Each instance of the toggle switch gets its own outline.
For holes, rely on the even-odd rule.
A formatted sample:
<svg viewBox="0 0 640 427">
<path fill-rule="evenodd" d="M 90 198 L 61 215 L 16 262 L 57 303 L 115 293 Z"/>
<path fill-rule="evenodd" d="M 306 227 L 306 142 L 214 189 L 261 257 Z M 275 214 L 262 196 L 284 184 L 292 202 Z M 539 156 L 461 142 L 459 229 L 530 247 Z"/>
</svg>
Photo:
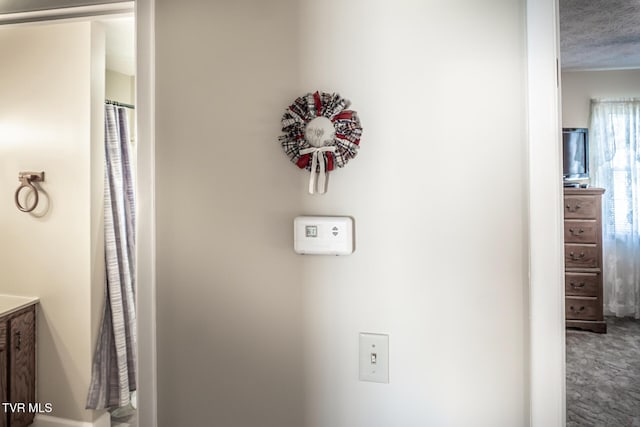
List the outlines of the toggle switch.
<svg viewBox="0 0 640 427">
<path fill-rule="evenodd" d="M 389 344 L 388 335 L 382 334 L 364 333 L 360 333 L 359 338 L 359 379 L 362 381 L 385 383 L 389 383 Z"/>
</svg>

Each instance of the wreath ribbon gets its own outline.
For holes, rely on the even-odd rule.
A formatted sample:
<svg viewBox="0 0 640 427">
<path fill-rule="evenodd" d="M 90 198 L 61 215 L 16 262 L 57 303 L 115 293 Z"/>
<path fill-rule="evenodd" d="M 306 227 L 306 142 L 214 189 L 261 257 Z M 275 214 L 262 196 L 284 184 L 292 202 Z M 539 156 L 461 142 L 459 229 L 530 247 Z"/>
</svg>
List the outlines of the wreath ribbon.
<svg viewBox="0 0 640 427">
<path fill-rule="evenodd" d="M 322 153 L 327 152 L 336 153 L 336 146 L 324 146 L 322 147 L 311 147 L 300 150 L 300 154 L 312 154 L 311 169 L 309 183 L 309 187 L 308 191 L 310 195 L 316 193 L 316 171 L 319 165 L 317 192 L 319 194 L 326 194 L 326 189 L 327 173 L 326 175 L 324 156 Z M 322 159 L 318 158 L 322 155 Z"/>
</svg>

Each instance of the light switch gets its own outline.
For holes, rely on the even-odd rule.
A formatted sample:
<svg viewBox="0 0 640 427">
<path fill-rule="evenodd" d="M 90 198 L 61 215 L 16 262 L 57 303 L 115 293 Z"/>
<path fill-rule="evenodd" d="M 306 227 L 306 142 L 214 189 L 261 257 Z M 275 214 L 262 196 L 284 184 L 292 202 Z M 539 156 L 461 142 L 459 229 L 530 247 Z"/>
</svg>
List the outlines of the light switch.
<svg viewBox="0 0 640 427">
<path fill-rule="evenodd" d="M 362 381 L 367 381 L 383 383 L 389 383 L 389 337 L 385 334 L 360 333 L 359 338 L 359 379 Z"/>
</svg>

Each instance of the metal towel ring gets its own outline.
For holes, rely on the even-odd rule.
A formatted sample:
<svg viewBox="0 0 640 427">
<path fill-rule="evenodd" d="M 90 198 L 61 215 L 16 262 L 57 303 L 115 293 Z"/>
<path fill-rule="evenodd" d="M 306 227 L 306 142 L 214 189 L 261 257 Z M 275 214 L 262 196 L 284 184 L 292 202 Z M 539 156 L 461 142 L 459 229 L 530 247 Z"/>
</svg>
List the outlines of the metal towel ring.
<svg viewBox="0 0 640 427">
<path fill-rule="evenodd" d="M 30 212 L 34 210 L 37 206 L 39 201 L 39 197 L 38 190 L 33 184 L 33 182 L 40 182 L 44 181 L 44 172 L 20 172 L 18 178 L 21 184 L 16 191 L 14 199 L 16 205 L 19 210 L 23 212 Z M 29 188 L 34 193 L 35 199 L 31 206 L 23 206 L 20 202 L 19 198 L 20 192 L 25 188 Z"/>
</svg>

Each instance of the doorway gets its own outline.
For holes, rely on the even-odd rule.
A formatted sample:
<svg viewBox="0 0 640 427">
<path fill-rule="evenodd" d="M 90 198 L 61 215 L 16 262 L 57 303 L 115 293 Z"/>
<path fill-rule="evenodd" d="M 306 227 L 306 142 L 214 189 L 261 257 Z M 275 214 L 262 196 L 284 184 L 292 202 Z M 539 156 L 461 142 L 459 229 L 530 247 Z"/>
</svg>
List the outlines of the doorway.
<svg viewBox="0 0 640 427">
<path fill-rule="evenodd" d="M 559 213 L 563 210 L 562 200 L 560 138 L 561 121 L 560 116 L 559 29 L 558 0 L 526 2 L 529 111 L 529 167 L 530 297 L 529 301 L 530 319 L 529 341 L 530 345 L 530 425 L 534 427 L 559 427 L 566 425 L 565 366 L 565 340 L 563 270 L 562 225 Z"/>
<path fill-rule="evenodd" d="M 640 367 L 636 362 L 640 355 L 640 323 L 638 319 L 636 261 L 638 257 L 636 209 L 632 208 L 637 202 L 635 177 L 638 169 L 634 154 L 636 135 L 632 124 L 636 119 L 634 98 L 640 97 L 640 58 L 635 33 L 640 9 L 631 3 L 607 2 L 605 6 L 597 0 L 582 1 L 560 0 L 560 46 L 561 56 L 562 128 L 581 128 L 586 130 L 591 160 L 588 164 L 589 186 L 602 189 L 602 224 L 597 230 L 602 236 L 602 296 L 596 299 L 606 322 L 606 335 L 572 328 L 566 332 L 567 425 L 632 425 L 640 419 L 637 385 L 640 381 Z M 568 288 L 567 306 L 571 307 L 580 293 L 578 308 L 595 293 L 580 289 Z M 569 326 L 578 325 L 592 328 L 599 322 L 567 322 Z M 585 313 L 570 313 L 571 318 L 587 318 Z M 584 195 L 585 190 L 567 190 Z M 574 286 L 582 281 L 568 282 Z"/>
<path fill-rule="evenodd" d="M 55 143 L 57 136 L 67 141 L 72 141 L 77 133 L 84 142 L 94 137 L 87 134 L 89 121 L 98 123 L 96 112 L 104 111 L 104 98 L 115 98 L 111 101 L 134 106 L 136 90 L 132 71 L 122 71 L 123 63 L 127 62 L 130 70 L 135 69 L 136 57 L 133 52 L 135 27 L 132 2 L 94 7 L 68 8 L 34 12 L 23 12 L 0 15 L 0 30 L 11 31 L 11 37 L 28 34 L 27 28 L 37 28 L 38 35 L 31 34 L 39 47 L 38 52 L 45 52 L 50 56 L 56 56 L 53 50 L 59 40 L 64 47 L 60 54 L 62 61 L 91 65 L 92 69 L 103 65 L 102 89 L 94 92 L 100 81 L 86 76 L 52 72 L 31 49 L 15 49 L 26 63 L 31 60 L 28 55 L 33 55 L 34 78 L 39 82 L 14 80 L 19 76 L 14 74 L 11 81 L 18 90 L 9 114 L 3 114 L 2 128 L 10 132 L 2 132 L 8 140 L 15 140 L 15 147 L 19 147 L 23 136 L 21 129 L 29 129 L 33 132 L 30 137 L 53 146 L 68 159 L 80 153 L 76 163 L 93 162 L 93 153 L 104 152 L 104 147 L 80 148 Z M 42 295 L 39 331 L 44 349 L 49 342 L 55 350 L 47 351 L 46 359 L 52 364 L 59 362 L 63 369 L 53 369 L 39 360 L 40 373 L 44 374 L 45 369 L 53 374 L 48 378 L 39 378 L 58 390 L 58 395 L 67 394 L 75 397 L 58 402 L 54 409 L 55 413 L 43 414 L 43 421 L 49 421 L 48 416 L 74 420 L 91 421 L 83 415 L 86 391 L 76 393 L 78 385 L 77 378 L 85 377 L 86 359 L 92 357 L 84 352 L 89 348 L 93 354 L 94 342 L 88 329 L 96 330 L 102 313 L 94 307 L 103 303 L 104 292 L 91 285 L 90 290 L 85 289 L 74 295 L 77 308 L 90 307 L 82 316 L 74 315 L 73 304 L 65 308 L 51 300 L 52 288 L 31 293 Z M 61 124 L 59 135 L 46 126 L 29 122 L 34 107 L 38 109 L 48 102 L 49 92 L 37 88 L 52 88 L 60 90 L 63 85 L 52 78 L 58 75 L 65 77 L 64 84 L 72 85 L 74 78 L 79 83 L 91 81 L 91 106 L 82 105 L 88 94 L 76 93 L 72 90 L 55 96 L 51 104 L 60 111 L 66 111 L 78 124 L 71 132 Z M 49 175 L 52 216 L 40 219 L 42 230 L 50 231 L 59 226 L 57 211 L 62 215 L 69 206 L 61 196 L 59 188 L 65 188 L 66 176 L 64 166 L 56 164 L 57 155 L 44 149 L 40 157 L 27 154 L 22 156 L 32 163 L 39 163 L 51 166 Z M 94 213 L 99 212 L 91 207 L 91 233 L 83 226 L 88 219 L 68 225 L 74 229 L 85 229 L 92 243 L 91 248 L 91 261 L 74 260 L 78 267 L 72 269 L 79 272 L 92 269 L 90 265 L 101 257 L 94 231 L 98 229 Z M 91 173 L 91 177 L 72 173 L 78 185 L 69 187 L 66 192 L 73 198 L 84 200 L 80 194 L 91 185 L 84 187 L 82 183 L 101 182 L 100 172 Z M 105 55 L 101 60 L 85 51 L 81 43 L 64 45 L 63 40 L 91 40 L 91 50 L 101 37 L 107 42 L 103 47 Z M 72 335 L 64 333 L 65 325 L 76 328 L 72 344 L 60 338 Z M 65 312 L 78 321 L 75 325 L 66 321 Z M 77 330 L 78 323 L 92 324 L 91 328 Z M 60 232 L 73 242 L 73 233 L 66 233 L 61 227 Z M 134 134 L 137 127 L 134 115 L 130 114 Z M 130 53 L 122 53 L 126 38 Z M 72 349 L 77 343 L 84 349 L 80 353 Z M 49 272 L 49 283 L 55 281 L 55 273 Z M 39 390 L 40 398 L 46 398 L 48 391 Z M 131 141 L 135 148 L 138 144 L 138 138 L 134 136 Z M 86 283 L 86 281 L 67 280 L 76 283 Z M 48 33 L 46 29 L 54 27 L 54 32 Z M 103 124 L 96 129 L 105 129 Z M 56 36 L 47 38 L 49 33 Z M 78 52 L 77 62 L 73 62 Z M 65 269 L 63 265 L 57 265 L 61 269 Z M 52 395 L 51 400 L 59 398 Z M 88 171 L 88 167 L 81 168 Z"/>
</svg>

